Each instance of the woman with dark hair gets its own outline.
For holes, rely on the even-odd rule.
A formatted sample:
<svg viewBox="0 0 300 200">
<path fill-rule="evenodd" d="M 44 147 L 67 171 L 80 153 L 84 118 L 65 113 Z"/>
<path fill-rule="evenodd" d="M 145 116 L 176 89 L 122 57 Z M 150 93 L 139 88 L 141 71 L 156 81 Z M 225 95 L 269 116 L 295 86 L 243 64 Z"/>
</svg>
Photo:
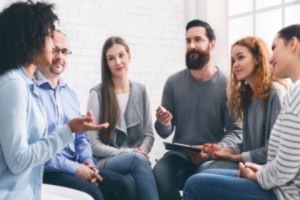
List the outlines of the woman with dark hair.
<svg viewBox="0 0 300 200">
<path fill-rule="evenodd" d="M 128 80 L 128 67 L 131 57 L 128 45 L 121 37 L 109 37 L 104 44 L 102 52 L 102 83 L 92 88 L 88 102 L 88 110 L 92 111 L 95 117 L 96 122 L 109 122 L 110 126 L 108 129 L 89 133 L 93 152 L 98 162 L 97 165 L 100 169 L 108 169 L 124 175 L 131 181 L 132 193 L 132 197 L 127 199 L 157 200 L 158 196 L 154 178 L 148 158 L 148 154 L 152 147 L 154 140 L 153 127 L 151 117 L 150 104 L 148 95 L 144 85 Z"/>
<path fill-rule="evenodd" d="M 96 125 L 90 112 L 87 117 L 74 119 L 51 135 L 47 135 L 47 122 L 45 113 L 44 113 L 36 86 L 32 78 L 37 65 L 50 65 L 52 61 L 52 53 L 54 46 L 52 38 L 54 28 L 54 23 L 58 18 L 53 12 L 53 5 L 39 2 L 35 3 L 30 1 L 26 2 L 18 2 L 12 4 L 0 13 L 0 91 L 1 95 L 0 102 L 0 178 L 0 199 L 40 199 L 44 163 L 61 150 L 66 145 L 72 141 L 72 132 L 77 132 L 91 130 L 99 130 L 106 125 Z"/>
<path fill-rule="evenodd" d="M 267 164 L 261 165 L 248 162 L 239 164 L 239 168 L 237 176 L 231 176 L 225 173 L 201 173 L 193 177 L 186 183 L 184 191 L 184 199 L 189 200 L 196 200 L 205 199 L 214 200 L 218 199 L 245 200 L 261 199 L 276 200 L 299 200 L 300 194 L 300 150 L 299 146 L 300 138 L 300 52 L 300 25 L 292 25 L 280 30 L 274 40 L 272 48 L 273 52 L 271 60 L 273 67 L 275 76 L 279 78 L 291 78 L 294 84 L 288 91 L 284 98 L 281 110 L 271 132 L 269 140 L 268 151 Z"/>
</svg>

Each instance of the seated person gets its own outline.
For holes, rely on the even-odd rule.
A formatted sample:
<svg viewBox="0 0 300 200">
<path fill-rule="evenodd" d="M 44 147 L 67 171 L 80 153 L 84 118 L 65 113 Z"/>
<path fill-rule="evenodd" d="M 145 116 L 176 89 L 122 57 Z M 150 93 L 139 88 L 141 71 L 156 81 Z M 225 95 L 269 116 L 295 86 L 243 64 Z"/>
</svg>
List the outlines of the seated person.
<svg viewBox="0 0 300 200">
<path fill-rule="evenodd" d="M 105 170 L 109 169 L 125 176 L 130 182 L 129 186 L 132 187 L 132 194 L 130 200 L 136 199 L 139 200 L 158 200 L 157 188 L 148 157 L 154 141 L 153 124 L 152 125 L 149 97 L 144 85 L 136 82 L 128 80 L 128 69 L 131 58 L 129 48 L 125 41 L 120 37 L 110 37 L 105 42 L 103 46 L 101 67 L 102 78 L 102 82 L 92 89 L 88 101 L 88 110 L 92 111 L 95 117 L 95 122 L 106 121 L 110 123 L 109 129 L 98 132 L 89 132 L 93 153 L 97 160 L 97 166 L 101 170 Z"/>
</svg>

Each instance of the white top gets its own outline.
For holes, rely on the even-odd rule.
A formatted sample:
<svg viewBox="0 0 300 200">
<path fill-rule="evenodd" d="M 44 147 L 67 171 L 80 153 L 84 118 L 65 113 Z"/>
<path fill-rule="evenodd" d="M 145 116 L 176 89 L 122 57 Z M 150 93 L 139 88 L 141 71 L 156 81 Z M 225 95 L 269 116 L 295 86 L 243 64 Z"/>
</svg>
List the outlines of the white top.
<svg viewBox="0 0 300 200">
<path fill-rule="evenodd" d="M 129 92 L 125 93 L 119 94 L 116 94 L 118 101 L 119 107 L 122 115 L 124 115 L 127 105 L 129 97 Z"/>
</svg>

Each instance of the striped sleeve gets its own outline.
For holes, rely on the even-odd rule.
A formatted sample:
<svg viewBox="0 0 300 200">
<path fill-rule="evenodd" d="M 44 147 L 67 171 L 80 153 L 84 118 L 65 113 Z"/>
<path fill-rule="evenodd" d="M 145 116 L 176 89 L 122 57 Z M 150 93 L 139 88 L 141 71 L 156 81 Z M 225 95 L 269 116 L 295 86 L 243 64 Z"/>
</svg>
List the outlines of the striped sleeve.
<svg viewBox="0 0 300 200">
<path fill-rule="evenodd" d="M 282 111 L 279 116 L 273 128 L 269 142 L 268 160 L 268 164 L 263 167 L 258 173 L 257 176 L 259 184 L 265 189 L 269 189 L 273 188 L 277 186 L 287 186 L 291 181 L 295 181 L 295 179 L 298 175 L 300 167 L 300 99 L 300 85 L 299 85 L 287 94 Z"/>
</svg>

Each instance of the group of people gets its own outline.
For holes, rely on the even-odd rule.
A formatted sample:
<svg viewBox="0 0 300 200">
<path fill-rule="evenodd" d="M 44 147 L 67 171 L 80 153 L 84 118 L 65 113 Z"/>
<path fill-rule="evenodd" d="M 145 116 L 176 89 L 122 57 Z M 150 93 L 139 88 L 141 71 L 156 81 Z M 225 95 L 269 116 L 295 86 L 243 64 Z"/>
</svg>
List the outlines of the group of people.
<svg viewBox="0 0 300 200">
<path fill-rule="evenodd" d="M 231 70 L 229 81 L 220 68 L 214 65 L 211 54 L 215 46 L 216 39 L 214 31 L 208 23 L 200 20 L 191 20 L 186 27 L 186 68 L 169 77 L 163 89 L 162 102 L 156 111 L 155 131 L 163 138 L 168 138 L 174 131 L 173 142 L 200 146 L 201 152 L 188 151 L 183 152 L 167 151 L 152 169 L 149 159 L 149 154 L 154 142 L 154 133 L 149 95 L 143 84 L 128 80 L 128 69 L 131 59 L 129 46 L 122 37 L 110 37 L 104 42 L 101 58 L 101 82 L 90 90 L 86 116 L 81 115 L 76 94 L 61 77 L 68 64 L 68 58 L 71 53 L 67 36 L 59 30 L 55 29 L 55 23 L 58 19 L 52 4 L 28 1 L 13 3 L 0 13 L 0 109 L 0 199 L 40 199 L 42 183 L 72 188 L 86 193 L 97 200 L 154 200 L 247 199 L 267 199 L 271 200 L 300 199 L 300 149 L 297 144 L 300 140 L 300 36 L 300 24 L 292 25 L 279 30 L 274 40 L 271 53 L 263 40 L 256 37 L 245 37 L 235 42 L 231 49 Z M 289 77 L 293 82 L 292 87 L 284 80 Z"/>
</svg>

